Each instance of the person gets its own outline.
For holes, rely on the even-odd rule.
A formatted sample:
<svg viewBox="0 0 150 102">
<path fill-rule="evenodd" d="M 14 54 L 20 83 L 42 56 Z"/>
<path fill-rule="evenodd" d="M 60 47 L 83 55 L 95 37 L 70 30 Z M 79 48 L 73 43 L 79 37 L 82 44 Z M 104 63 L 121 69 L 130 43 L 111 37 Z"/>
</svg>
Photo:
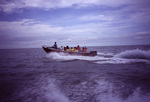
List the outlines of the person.
<svg viewBox="0 0 150 102">
<path fill-rule="evenodd" d="M 82 52 L 85 52 L 85 50 L 83 46 L 82 48 Z"/>
<path fill-rule="evenodd" d="M 67 51 L 69 51 L 69 46 L 67 46 Z"/>
<path fill-rule="evenodd" d="M 56 41 L 52 47 L 54 48 L 57 48 L 57 44 Z"/>
<path fill-rule="evenodd" d="M 85 53 L 87 51 L 87 47 L 85 45 L 84 47 Z"/>
<path fill-rule="evenodd" d="M 61 46 L 61 50 L 64 50 L 64 48 L 65 47 Z"/>
<path fill-rule="evenodd" d="M 73 46 L 72 48 L 71 46 L 71 51 L 74 52 Z"/>
<path fill-rule="evenodd" d="M 85 45 L 82 49 L 82 52 L 86 52 L 87 51 L 87 47 Z"/>
<path fill-rule="evenodd" d="M 81 51 L 80 46 L 78 44 L 77 49 L 80 53 Z"/>
<path fill-rule="evenodd" d="M 64 47 L 64 51 L 66 51 L 66 47 Z"/>
<path fill-rule="evenodd" d="M 74 52 L 78 52 L 77 48 L 75 46 L 74 48 Z"/>
</svg>

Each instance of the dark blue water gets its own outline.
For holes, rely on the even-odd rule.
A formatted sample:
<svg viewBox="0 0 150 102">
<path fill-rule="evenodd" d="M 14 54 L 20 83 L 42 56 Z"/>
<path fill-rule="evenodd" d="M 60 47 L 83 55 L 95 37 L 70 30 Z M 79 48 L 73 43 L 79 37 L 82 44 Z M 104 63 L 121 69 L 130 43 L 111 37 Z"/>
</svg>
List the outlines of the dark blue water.
<svg viewBox="0 0 150 102">
<path fill-rule="evenodd" d="M 42 48 L 22 49 L 12 49 L 0 50 L 0 102 L 149 102 L 150 98 L 150 46 L 114 46 L 92 47 L 88 47 L 88 50 L 94 50 L 98 51 L 98 56 L 93 57 L 79 56 L 71 56 L 67 55 L 54 53 L 46 54 Z"/>
</svg>

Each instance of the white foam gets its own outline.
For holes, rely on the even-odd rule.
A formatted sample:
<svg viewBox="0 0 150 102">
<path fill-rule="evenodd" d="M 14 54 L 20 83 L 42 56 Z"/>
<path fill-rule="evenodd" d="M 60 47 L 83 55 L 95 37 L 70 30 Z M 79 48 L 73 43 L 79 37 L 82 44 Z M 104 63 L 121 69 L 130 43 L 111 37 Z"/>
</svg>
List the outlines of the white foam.
<svg viewBox="0 0 150 102">
<path fill-rule="evenodd" d="M 96 54 L 103 56 L 113 56 L 115 54 L 113 53 L 105 53 L 99 52 Z"/>
<path fill-rule="evenodd" d="M 84 60 L 91 61 L 104 60 L 109 59 L 107 58 L 106 58 L 98 56 L 90 57 L 92 56 L 79 56 L 73 55 L 69 55 L 62 53 L 49 53 L 47 56 L 47 57 L 52 59 L 55 60 L 61 60 L 59 61 L 66 60 L 64 61 L 69 60 L 67 61 L 72 60 Z"/>
<path fill-rule="evenodd" d="M 34 82 L 23 87 L 23 89 L 18 90 L 20 91 L 15 91 L 17 92 L 15 96 L 18 96 L 15 98 L 18 98 L 22 100 L 24 102 L 71 102 L 67 96 L 66 97 L 64 93 L 60 91 L 59 86 L 57 86 L 56 79 L 48 77 L 49 76 L 43 75 L 40 77 L 38 78 L 40 79 L 34 80 Z"/>
<path fill-rule="evenodd" d="M 44 94 L 47 98 L 49 102 L 70 102 L 68 98 L 68 97 L 65 96 L 59 89 L 55 84 L 55 80 L 49 79 L 48 82 L 47 81 L 45 86 L 42 86 L 42 90 L 44 90 Z"/>
<path fill-rule="evenodd" d="M 120 64 L 133 63 L 143 63 L 150 64 L 150 61 L 146 59 L 130 59 L 116 58 L 110 58 L 110 60 L 102 61 L 98 61 L 94 63 L 101 64 L 107 64 L 105 63 L 110 64 Z"/>
<path fill-rule="evenodd" d="M 119 58 L 117 57 L 121 58 L 132 59 L 150 59 L 150 50 L 146 51 L 137 49 L 133 50 L 128 50 L 115 55 L 115 57 Z"/>
<path fill-rule="evenodd" d="M 113 84 L 107 81 L 103 80 L 99 80 L 98 82 L 97 80 L 98 85 L 95 89 L 95 94 L 96 92 L 99 96 L 97 98 L 98 101 L 101 102 L 149 102 L 150 98 L 150 96 L 149 98 L 150 94 L 145 95 L 144 93 L 142 96 L 141 92 L 141 88 L 139 87 L 136 88 L 133 93 L 129 95 L 130 96 L 125 98 L 127 99 L 124 99 L 120 96 L 118 96 L 122 94 L 126 94 L 128 93 L 124 93 L 126 89 L 123 89 L 124 86 L 119 86 L 118 88 L 118 85 L 116 86 Z"/>
<path fill-rule="evenodd" d="M 115 55 L 111 58 L 109 58 L 108 60 L 102 61 L 98 61 L 94 63 L 102 64 L 106 63 L 111 64 L 118 64 L 133 63 L 145 63 L 150 64 L 150 50 L 146 51 L 137 49 L 133 50 L 124 51 Z"/>
<path fill-rule="evenodd" d="M 93 57 L 89 56 L 80 56 L 70 55 L 62 53 L 49 53 L 47 56 L 47 57 L 53 59 L 51 60 L 65 61 L 80 60 L 91 61 L 98 64 L 118 64 L 133 63 L 145 63 L 150 64 L 150 50 L 146 51 L 141 50 L 137 49 L 133 50 L 124 51 L 115 55 L 112 53 L 99 53 L 98 51 L 98 55 Z"/>
</svg>

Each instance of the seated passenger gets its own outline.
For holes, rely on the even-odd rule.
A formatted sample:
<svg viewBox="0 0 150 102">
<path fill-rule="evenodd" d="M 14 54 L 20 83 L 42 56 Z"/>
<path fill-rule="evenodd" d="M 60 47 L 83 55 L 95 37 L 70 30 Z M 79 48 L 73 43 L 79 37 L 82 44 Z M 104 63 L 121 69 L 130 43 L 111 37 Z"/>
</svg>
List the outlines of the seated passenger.
<svg viewBox="0 0 150 102">
<path fill-rule="evenodd" d="M 70 51 L 68 48 L 67 51 Z"/>
<path fill-rule="evenodd" d="M 57 48 L 57 44 L 56 41 L 52 47 L 53 48 Z"/>
<path fill-rule="evenodd" d="M 64 51 L 66 51 L 66 47 L 64 47 Z"/>
<path fill-rule="evenodd" d="M 78 44 L 77 49 L 80 53 L 81 51 L 80 46 Z"/>
<path fill-rule="evenodd" d="M 72 48 L 71 46 L 71 51 L 74 52 L 73 46 Z"/>
<path fill-rule="evenodd" d="M 60 49 L 63 50 L 64 50 L 64 47 L 62 45 Z"/>
<path fill-rule="evenodd" d="M 74 52 L 78 52 L 77 48 L 75 46 L 74 48 Z"/>
<path fill-rule="evenodd" d="M 69 49 L 69 46 L 67 46 L 67 51 L 71 51 Z"/>
<path fill-rule="evenodd" d="M 82 52 L 85 52 L 85 48 L 83 46 L 82 48 Z"/>
<path fill-rule="evenodd" d="M 85 45 L 84 47 L 85 53 L 87 51 L 87 47 Z"/>
</svg>

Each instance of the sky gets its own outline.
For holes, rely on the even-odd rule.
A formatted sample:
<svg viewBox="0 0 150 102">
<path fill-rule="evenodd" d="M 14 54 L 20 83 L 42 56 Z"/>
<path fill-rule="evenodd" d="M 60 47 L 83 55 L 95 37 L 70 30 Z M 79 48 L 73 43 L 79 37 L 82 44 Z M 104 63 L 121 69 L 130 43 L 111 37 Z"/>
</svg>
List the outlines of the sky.
<svg viewBox="0 0 150 102">
<path fill-rule="evenodd" d="M 139 45 L 150 44 L 150 0 L 0 0 L 0 49 L 11 48 L 39 48 L 43 45 L 47 45 L 52 46 L 56 41 L 59 46 L 67 46 L 65 45 L 74 46 L 78 45 L 85 46 L 101 46 L 124 45 Z"/>
</svg>

